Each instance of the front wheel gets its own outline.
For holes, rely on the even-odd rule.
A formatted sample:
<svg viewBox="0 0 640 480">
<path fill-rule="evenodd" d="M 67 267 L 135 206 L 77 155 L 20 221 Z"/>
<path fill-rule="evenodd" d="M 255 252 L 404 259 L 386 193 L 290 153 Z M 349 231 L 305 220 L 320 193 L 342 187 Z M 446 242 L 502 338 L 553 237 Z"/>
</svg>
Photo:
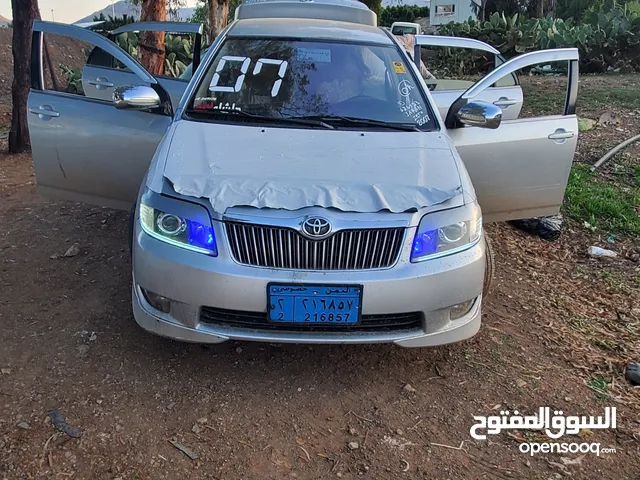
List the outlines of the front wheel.
<svg viewBox="0 0 640 480">
<path fill-rule="evenodd" d="M 492 289 L 494 281 L 494 274 L 495 270 L 494 259 L 494 253 L 492 245 L 489 237 L 486 231 L 484 235 L 486 248 L 485 249 L 485 270 L 483 286 L 483 297 L 487 297 L 490 293 Z"/>
</svg>

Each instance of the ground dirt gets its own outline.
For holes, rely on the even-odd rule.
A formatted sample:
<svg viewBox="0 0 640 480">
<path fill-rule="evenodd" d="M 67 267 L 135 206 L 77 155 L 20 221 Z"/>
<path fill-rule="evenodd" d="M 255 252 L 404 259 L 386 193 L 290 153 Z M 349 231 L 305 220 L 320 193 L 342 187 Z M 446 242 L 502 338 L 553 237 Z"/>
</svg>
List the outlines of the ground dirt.
<svg viewBox="0 0 640 480">
<path fill-rule="evenodd" d="M 640 321 L 639 264 L 633 261 L 637 240 L 622 237 L 607 243 L 607 232 L 586 230 L 580 222 L 568 220 L 560 241 L 548 243 L 502 224 L 487 226 L 496 250 L 497 276 L 493 294 L 485 301 L 482 330 L 473 340 L 432 349 L 406 350 L 388 345 L 352 346 L 314 346 L 238 343 L 204 346 L 178 343 L 147 334 L 134 323 L 130 305 L 131 274 L 127 243 L 127 213 L 102 208 L 51 200 L 37 195 L 29 156 L 0 156 L 0 346 L 0 479 L 181 479 L 270 479 L 299 478 L 438 479 L 517 478 L 640 479 L 640 392 L 625 381 L 623 373 L 627 360 L 639 360 L 638 325 Z M 525 455 L 517 449 L 521 441 L 545 442 L 547 437 L 524 431 L 503 432 L 478 442 L 469 437 L 474 415 L 490 415 L 505 409 L 532 413 L 542 406 L 578 415 L 601 415 L 606 406 L 618 407 L 617 430 L 584 431 L 563 441 L 596 442 L 617 452 L 600 455 L 552 454 Z M 605 138 L 624 133 L 599 127 L 581 136 L 578 160 L 593 162 L 604 150 Z M 73 438 L 54 429 L 46 413 L 54 409 L 65 415 L 68 424 L 81 430 L 81 438 Z M 587 258 L 588 245 L 606 246 L 619 252 L 619 258 L 608 261 Z M 638 131 L 640 117 L 626 115 L 623 128 Z M 192 460 L 172 445 L 173 439 L 199 456 Z M 80 247 L 77 256 L 62 256 L 75 243 Z M 530 87 L 543 92 L 552 85 L 544 83 Z"/>
</svg>

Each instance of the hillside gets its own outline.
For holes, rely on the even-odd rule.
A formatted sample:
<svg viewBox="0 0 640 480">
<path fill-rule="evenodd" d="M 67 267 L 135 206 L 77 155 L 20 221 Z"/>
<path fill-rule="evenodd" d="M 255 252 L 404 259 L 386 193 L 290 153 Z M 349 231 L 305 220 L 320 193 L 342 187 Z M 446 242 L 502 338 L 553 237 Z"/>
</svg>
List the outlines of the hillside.
<svg viewBox="0 0 640 480">
<path fill-rule="evenodd" d="M 110 16 L 120 17 L 124 15 L 131 16 L 139 19 L 140 11 L 140 7 L 132 4 L 127 0 L 120 0 L 112 5 L 108 5 L 104 8 L 78 20 L 76 23 L 89 22 L 93 20 L 94 16 L 98 16 L 102 13 L 106 17 Z M 407 5 L 430 6 L 430 0 L 382 0 L 383 6 L 402 5 Z M 175 20 L 186 21 L 193 15 L 194 8 L 178 8 Z"/>
<path fill-rule="evenodd" d="M 9 19 L 1 15 L 0 16 L 0 27 L 7 27 L 11 21 L 11 19 Z"/>
</svg>

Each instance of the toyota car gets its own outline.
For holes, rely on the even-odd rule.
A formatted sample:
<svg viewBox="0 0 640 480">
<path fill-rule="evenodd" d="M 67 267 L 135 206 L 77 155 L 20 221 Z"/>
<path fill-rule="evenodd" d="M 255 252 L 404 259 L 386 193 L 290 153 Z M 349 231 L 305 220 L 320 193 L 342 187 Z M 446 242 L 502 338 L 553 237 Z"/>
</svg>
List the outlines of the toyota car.
<svg viewBox="0 0 640 480">
<path fill-rule="evenodd" d="M 185 341 L 215 343 L 231 339 L 273 342 L 336 343 L 391 342 L 404 347 L 432 346 L 468 339 L 480 329 L 482 303 L 492 274 L 485 223 L 556 214 L 562 202 L 577 140 L 576 102 L 578 78 L 577 49 L 556 49 L 524 54 L 500 64 L 482 79 L 449 96 L 446 105 L 435 101 L 419 71 L 420 55 L 411 56 L 390 32 L 378 27 L 375 14 L 355 0 L 245 0 L 236 11 L 236 17 L 208 49 L 190 79 L 166 89 L 166 79 L 153 75 L 103 35 L 72 26 L 45 22 L 34 23 L 32 88 L 28 102 L 34 166 L 39 190 L 46 195 L 131 210 L 132 300 L 135 322 L 152 333 Z M 111 97 L 49 89 L 43 70 L 43 42 L 54 33 L 93 45 L 116 60 L 101 65 L 100 81 L 82 77 L 86 89 L 114 88 Z M 527 118 L 503 117 L 504 97 L 523 94 L 517 83 L 499 83 L 524 67 L 562 61 L 568 68 L 566 105 L 560 115 Z M 109 64 L 126 73 L 129 85 L 112 84 Z M 417 35 L 417 48 L 453 40 Z M 457 45 L 471 48 L 482 42 L 454 39 Z"/>
</svg>

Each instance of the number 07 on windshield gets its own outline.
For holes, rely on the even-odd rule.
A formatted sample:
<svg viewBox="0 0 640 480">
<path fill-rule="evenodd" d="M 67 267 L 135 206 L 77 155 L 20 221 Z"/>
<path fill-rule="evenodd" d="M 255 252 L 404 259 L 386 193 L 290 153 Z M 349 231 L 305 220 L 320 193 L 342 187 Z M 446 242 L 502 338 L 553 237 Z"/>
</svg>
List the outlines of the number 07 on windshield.
<svg viewBox="0 0 640 480">
<path fill-rule="evenodd" d="M 209 87 L 209 91 L 214 92 L 239 92 L 242 88 L 248 70 L 250 66 L 251 60 L 249 57 L 234 56 L 222 56 L 217 65 Z M 257 75 L 261 73 L 263 65 L 280 65 L 277 73 L 278 77 L 275 81 L 271 91 L 271 97 L 276 97 L 279 91 L 288 66 L 288 62 L 284 60 L 261 58 L 257 61 L 253 70 L 252 75 Z M 236 80 L 234 86 L 222 86 L 218 85 L 221 76 L 220 73 L 228 63 L 234 62 L 241 63 L 240 74 Z"/>
</svg>

